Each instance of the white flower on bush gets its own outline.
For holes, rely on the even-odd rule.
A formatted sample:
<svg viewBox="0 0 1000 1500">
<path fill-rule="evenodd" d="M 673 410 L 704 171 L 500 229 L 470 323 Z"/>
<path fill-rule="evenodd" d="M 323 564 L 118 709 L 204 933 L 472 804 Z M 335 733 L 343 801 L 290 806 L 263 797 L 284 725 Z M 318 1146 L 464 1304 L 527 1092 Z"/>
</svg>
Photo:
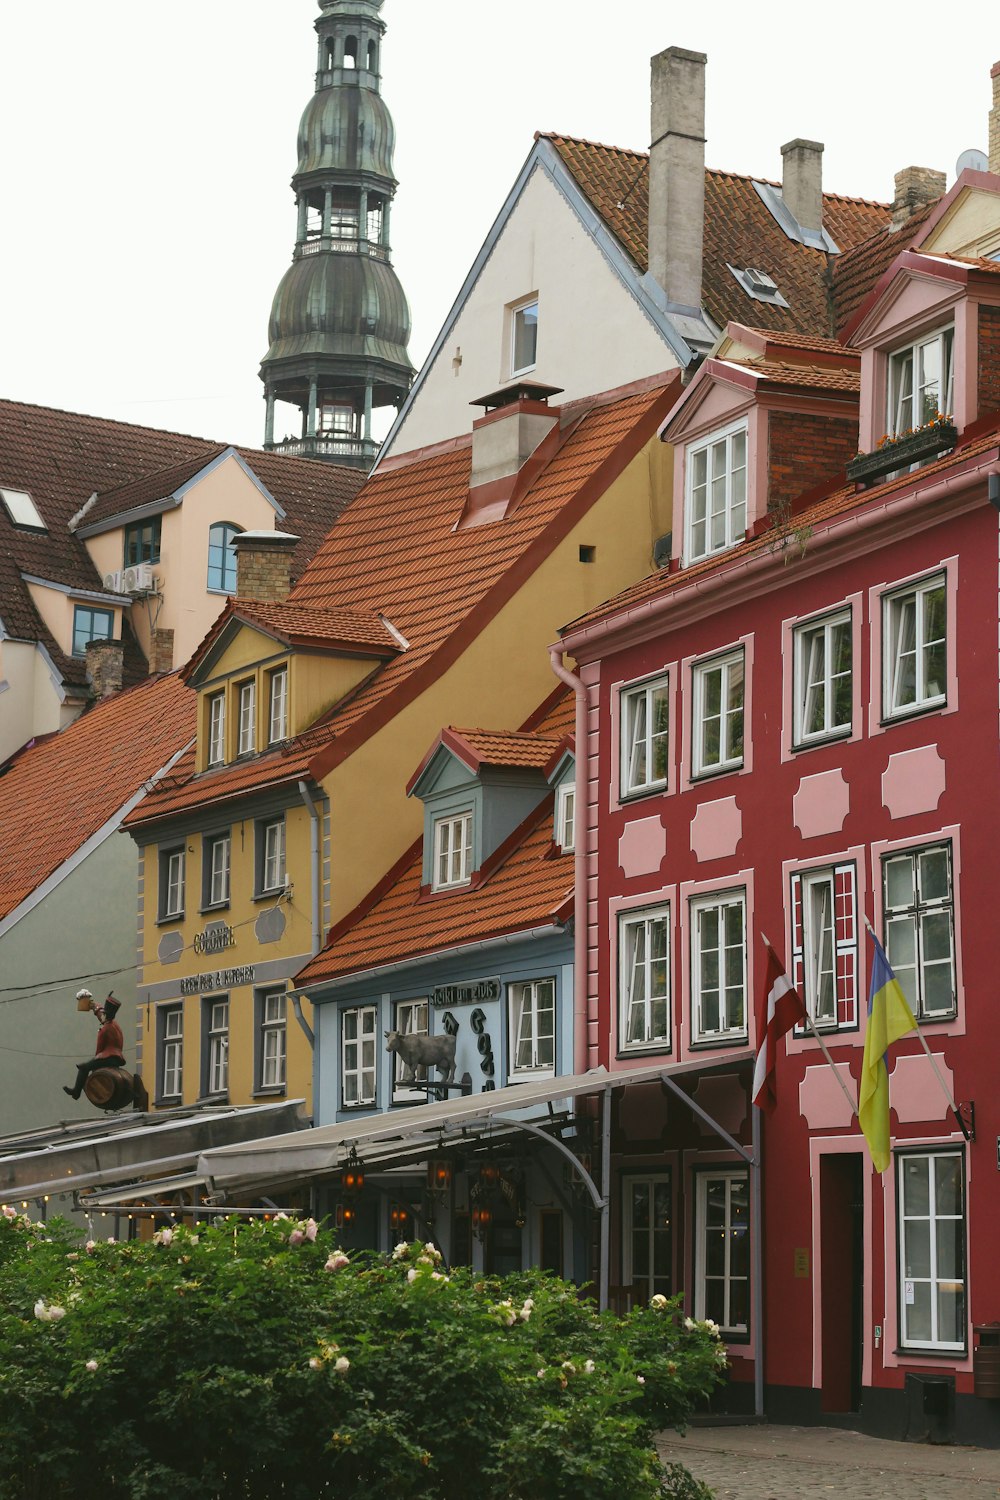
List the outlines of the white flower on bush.
<svg viewBox="0 0 1000 1500">
<path fill-rule="evenodd" d="M 153 1239 L 154 1243 L 160 1246 L 169 1247 L 173 1239 L 173 1231 L 169 1226 L 154 1234 Z"/>
<path fill-rule="evenodd" d="M 720 1338 L 720 1329 L 718 1324 L 712 1319 L 704 1319 L 702 1325 L 710 1334 L 716 1338 Z"/>
<path fill-rule="evenodd" d="M 504 1324 L 509 1327 L 513 1325 L 517 1320 L 517 1315 L 513 1308 L 512 1299 L 508 1298 L 503 1300 L 497 1305 L 496 1310 Z"/>
<path fill-rule="evenodd" d="M 350 1264 L 348 1256 L 342 1251 L 338 1250 L 331 1253 L 323 1268 L 328 1271 L 337 1271 L 344 1268 Z"/>
<path fill-rule="evenodd" d="M 10 1221 L 17 1219 L 18 1215 L 16 1210 L 9 1205 L 4 1204 L 0 1210 L 4 1218 Z"/>
<path fill-rule="evenodd" d="M 417 1280 L 419 1273 L 413 1266 L 407 1272 L 407 1282 L 412 1283 Z"/>
<path fill-rule="evenodd" d="M 650 1307 L 658 1310 L 662 1310 L 666 1308 L 668 1304 L 668 1300 L 666 1296 L 662 1294 L 654 1294 L 650 1300 Z"/>
<path fill-rule="evenodd" d="M 588 1375 L 593 1374 L 596 1368 L 595 1362 L 591 1359 L 587 1359 L 584 1363 L 583 1368 L 583 1372 Z"/>
<path fill-rule="evenodd" d="M 311 1356 L 308 1362 L 310 1370 L 317 1371 L 323 1368 L 323 1360 L 317 1356 Z"/>
<path fill-rule="evenodd" d="M 430 1278 L 432 1281 L 447 1282 L 451 1279 L 447 1275 L 435 1270 L 430 1273 Z"/>
<path fill-rule="evenodd" d="M 533 1298 L 526 1298 L 518 1315 L 522 1322 L 528 1322 L 535 1305 Z"/>
<path fill-rule="evenodd" d="M 539 1369 L 536 1373 L 538 1379 L 544 1378 L 546 1374 L 545 1367 Z"/>
<path fill-rule="evenodd" d="M 97 1371 L 98 1367 L 98 1361 L 91 1359 L 85 1363 L 85 1368 L 88 1372 L 93 1373 Z"/>
<path fill-rule="evenodd" d="M 305 1237 L 303 1228 L 296 1227 L 289 1233 L 288 1240 L 289 1245 L 293 1247 L 301 1245 Z"/>
<path fill-rule="evenodd" d="M 92 1254 L 96 1246 L 96 1240 L 88 1239 L 85 1244 L 84 1248 L 87 1254 Z"/>
<path fill-rule="evenodd" d="M 407 1242 L 401 1241 L 393 1248 L 391 1259 L 397 1261 L 407 1258 L 409 1251 L 409 1246 Z"/>
<path fill-rule="evenodd" d="M 335 1362 L 333 1367 L 335 1372 L 339 1375 L 345 1375 L 350 1368 L 350 1360 L 341 1355 Z"/>
<path fill-rule="evenodd" d="M 697 1326 L 694 1320 L 688 1316 L 684 1320 L 684 1326 L 686 1330 L 693 1331 Z"/>
<path fill-rule="evenodd" d="M 48 1304 L 40 1297 L 36 1302 L 34 1308 L 34 1315 L 37 1320 L 45 1322 L 55 1322 L 61 1320 L 65 1315 L 65 1308 L 57 1304 Z"/>
<path fill-rule="evenodd" d="M 645 1385 L 645 1378 L 640 1374 L 636 1376 L 637 1383 L 641 1385 Z"/>
<path fill-rule="evenodd" d="M 568 1360 L 563 1362 L 561 1368 L 568 1375 L 575 1375 L 577 1372 L 575 1364 Z"/>
</svg>

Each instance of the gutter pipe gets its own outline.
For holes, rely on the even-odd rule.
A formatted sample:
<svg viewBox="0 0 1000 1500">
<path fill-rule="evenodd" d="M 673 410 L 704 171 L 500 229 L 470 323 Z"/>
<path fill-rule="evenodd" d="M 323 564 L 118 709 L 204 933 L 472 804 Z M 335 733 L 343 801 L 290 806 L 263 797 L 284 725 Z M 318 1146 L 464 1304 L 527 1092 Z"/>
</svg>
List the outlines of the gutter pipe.
<svg viewBox="0 0 1000 1500">
<path fill-rule="evenodd" d="M 588 1063 L 587 962 L 586 886 L 589 830 L 585 816 L 585 789 L 587 690 L 581 678 L 565 666 L 561 646 L 549 646 L 550 665 L 557 678 L 572 689 L 575 695 L 575 811 L 576 847 L 574 855 L 574 1070 L 585 1071 Z"/>
<path fill-rule="evenodd" d="M 297 784 L 299 792 L 310 818 L 310 870 L 311 892 L 311 953 L 314 957 L 319 952 L 321 931 L 320 844 L 320 819 L 319 812 L 304 780 L 300 779 Z M 312 1028 L 306 1020 L 302 1010 L 300 993 L 293 989 L 290 993 L 296 1018 L 308 1041 L 311 1048 L 315 1049 L 315 1036 Z"/>
</svg>

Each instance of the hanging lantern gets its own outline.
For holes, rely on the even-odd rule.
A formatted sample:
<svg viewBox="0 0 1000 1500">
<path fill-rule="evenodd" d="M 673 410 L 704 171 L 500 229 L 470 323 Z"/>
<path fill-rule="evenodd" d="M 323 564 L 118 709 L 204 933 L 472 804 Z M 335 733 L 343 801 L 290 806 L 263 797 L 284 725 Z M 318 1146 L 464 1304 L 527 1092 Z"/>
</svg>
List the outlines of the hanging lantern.
<svg viewBox="0 0 1000 1500">
<path fill-rule="evenodd" d="M 479 1173 L 479 1181 L 485 1187 L 493 1187 L 498 1183 L 500 1176 L 500 1170 L 498 1165 L 491 1160 L 487 1160 L 480 1166 Z"/>
<path fill-rule="evenodd" d="M 485 1241 L 492 1221 L 492 1210 L 488 1205 L 476 1203 L 473 1207 L 471 1216 L 473 1229 L 480 1241 Z"/>
<path fill-rule="evenodd" d="M 442 1155 L 434 1158 L 428 1163 L 427 1172 L 428 1187 L 430 1191 L 444 1195 L 449 1191 L 452 1183 L 452 1164 L 449 1158 Z"/>
<path fill-rule="evenodd" d="M 336 1225 L 337 1229 L 349 1228 L 356 1221 L 356 1211 L 352 1204 L 338 1204 L 336 1210 Z"/>
<path fill-rule="evenodd" d="M 363 1190 L 365 1182 L 365 1175 L 364 1166 L 357 1154 L 356 1148 L 352 1147 L 349 1157 L 341 1172 L 341 1186 L 344 1192 L 352 1194 L 358 1194 Z"/>
</svg>

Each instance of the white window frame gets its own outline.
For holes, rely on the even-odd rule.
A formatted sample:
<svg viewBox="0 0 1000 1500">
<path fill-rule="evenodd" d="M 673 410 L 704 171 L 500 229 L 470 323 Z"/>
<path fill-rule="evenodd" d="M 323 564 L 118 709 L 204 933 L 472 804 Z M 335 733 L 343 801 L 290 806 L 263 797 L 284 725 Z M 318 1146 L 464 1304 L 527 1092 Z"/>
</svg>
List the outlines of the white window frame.
<svg viewBox="0 0 1000 1500">
<path fill-rule="evenodd" d="M 949 610 L 948 605 L 948 580 L 945 572 L 937 571 L 917 581 L 882 594 L 883 719 L 888 721 L 907 717 L 931 708 L 945 707 L 947 703 Z M 898 702 L 900 686 L 900 613 L 907 603 L 912 603 L 914 618 L 915 695 L 912 701 L 902 703 Z M 944 634 L 939 641 L 928 641 L 925 598 L 937 589 L 942 593 L 944 614 Z M 944 687 L 942 692 L 927 693 L 927 655 L 937 644 L 942 647 Z"/>
<path fill-rule="evenodd" d="M 164 852 L 161 866 L 163 881 L 161 920 L 175 920 L 183 917 L 185 908 L 185 849 L 181 847 Z"/>
<path fill-rule="evenodd" d="M 803 958 L 803 977 L 802 998 L 811 1019 L 818 1029 L 836 1029 L 838 1021 L 836 911 L 836 872 L 833 866 L 801 873 Z M 821 993 L 827 974 L 829 978 L 830 1007 L 828 1012 Z M 822 997 L 824 1002 L 823 1010 L 818 1009 L 818 1002 Z"/>
<path fill-rule="evenodd" d="M 569 779 L 557 787 L 555 813 L 555 842 L 562 852 L 569 853 L 575 851 L 575 780 Z"/>
<path fill-rule="evenodd" d="M 657 1173 L 622 1173 L 622 1280 L 624 1287 L 632 1289 L 634 1306 L 648 1305 L 649 1298 L 657 1292 L 670 1297 L 674 1290 L 674 1266 L 675 1258 L 673 1185 L 672 1172 L 668 1170 Z M 652 1270 L 641 1279 L 645 1284 L 641 1290 L 637 1289 L 634 1261 L 634 1235 L 645 1232 L 648 1237 L 648 1264 L 653 1268 L 656 1227 L 652 1221 L 656 1188 L 666 1186 L 670 1211 L 670 1220 L 661 1232 L 669 1236 L 670 1258 L 670 1273 L 665 1277 L 656 1275 Z M 650 1222 L 645 1231 L 636 1228 L 633 1222 L 633 1189 L 637 1186 L 648 1188 L 650 1200 Z"/>
<path fill-rule="evenodd" d="M 803 748 L 826 740 L 850 735 L 853 730 L 853 689 L 855 665 L 853 659 L 853 621 L 851 607 L 847 606 L 820 617 L 815 617 L 794 628 L 793 636 L 793 699 L 794 707 L 793 748 Z M 846 673 L 832 672 L 834 631 L 846 628 L 851 654 L 850 666 Z M 836 687 L 838 681 L 846 676 L 850 690 L 850 712 L 846 723 L 834 723 Z M 806 730 L 810 696 L 814 691 L 822 695 L 822 727 L 814 730 Z M 817 672 L 814 661 L 814 642 L 822 651 L 822 668 Z"/>
<path fill-rule="evenodd" d="M 256 747 L 256 680 L 252 678 L 238 685 L 238 752 L 240 756 L 252 754 Z"/>
<path fill-rule="evenodd" d="M 899 1282 L 898 1288 L 899 1340 L 901 1349 L 964 1353 L 967 1346 L 968 1312 L 968 1244 L 967 1191 L 964 1154 L 961 1150 L 944 1148 L 921 1151 L 901 1151 L 896 1153 L 896 1199 Z M 953 1290 L 960 1287 L 962 1296 L 962 1341 L 940 1339 L 939 1311 L 935 1294 L 930 1299 L 931 1339 L 925 1340 L 910 1336 L 908 1310 L 916 1303 L 907 1301 L 907 1282 L 929 1284 L 932 1293 L 947 1282 Z M 932 1163 L 941 1158 L 953 1158 L 959 1164 L 958 1178 L 961 1188 L 960 1214 L 938 1214 L 936 1181 Z M 961 1222 L 960 1279 L 938 1276 L 938 1224 Z M 906 1215 L 905 1180 L 906 1167 L 918 1161 L 927 1164 L 928 1213 Z M 928 1275 L 913 1276 L 907 1258 L 907 1225 L 927 1222 L 927 1238 L 929 1254 Z"/>
<path fill-rule="evenodd" d="M 618 952 L 619 1023 L 618 1052 L 650 1051 L 667 1052 L 671 1051 L 672 1005 L 672 954 L 671 911 L 669 903 L 653 908 L 619 913 Z M 654 959 L 650 955 L 650 938 L 654 926 L 662 925 L 665 951 L 663 957 Z M 641 1039 L 629 1040 L 629 1023 L 633 1010 L 641 1006 L 645 1013 Z M 663 963 L 665 995 L 650 995 L 650 985 L 654 966 Z M 653 1022 L 653 1004 L 664 1001 L 665 1027 L 663 1034 L 656 1034 Z M 641 993 L 635 994 L 636 984 L 641 973 Z M 639 942 L 631 936 L 639 933 L 641 928 L 641 954 Z"/>
<path fill-rule="evenodd" d="M 377 1006 L 369 1005 L 344 1009 L 341 1018 L 341 1076 L 342 1108 L 349 1109 L 374 1105 L 377 1100 Z M 348 1080 L 354 1080 L 353 1097 L 349 1097 Z M 366 1054 L 371 1058 L 366 1062 Z"/>
<path fill-rule="evenodd" d="M 472 853 L 472 811 L 435 818 L 433 829 L 433 857 L 432 890 L 445 890 L 467 885 L 471 879 Z"/>
<path fill-rule="evenodd" d="M 956 964 L 954 866 L 950 840 L 910 848 L 896 849 L 883 855 L 881 859 L 884 947 L 894 973 L 901 983 L 914 1016 L 920 1021 L 929 1023 L 953 1019 L 957 1013 L 957 969 Z M 949 967 L 952 999 L 948 1008 L 928 1010 L 925 1003 L 925 971 L 928 966 L 943 967 L 946 961 Z M 923 858 L 933 854 L 944 854 L 947 867 L 947 894 L 940 898 L 925 898 L 922 890 Z M 947 960 L 927 959 L 925 952 L 925 919 L 947 917 L 949 934 L 949 956 Z M 888 877 L 890 865 L 903 862 L 911 863 L 913 900 L 905 905 L 893 906 L 890 902 Z M 914 963 L 902 962 L 898 947 L 893 940 L 893 927 L 905 925 L 909 927 Z"/>
<path fill-rule="evenodd" d="M 288 670 L 286 666 L 273 671 L 270 675 L 269 684 L 269 744 L 277 743 L 288 737 Z"/>
<path fill-rule="evenodd" d="M 750 1229 L 750 1191 L 749 1170 L 743 1166 L 700 1171 L 696 1174 L 695 1211 L 695 1277 L 694 1316 L 700 1320 L 709 1316 L 707 1290 L 707 1216 L 709 1183 L 722 1181 L 726 1183 L 724 1221 L 721 1227 L 725 1245 L 723 1280 L 724 1289 L 722 1317 L 715 1319 L 724 1335 L 744 1339 L 749 1335 L 749 1321 L 752 1244 Z M 733 1183 L 745 1184 L 747 1207 L 746 1227 L 747 1263 L 745 1278 L 732 1275 L 732 1243 L 737 1230 L 733 1229 L 732 1194 Z M 732 1322 L 732 1287 L 735 1280 L 746 1281 L 747 1323 Z"/>
<path fill-rule="evenodd" d="M 44 532 L 48 529 L 29 492 L 8 487 L 0 487 L 0 495 L 11 522 L 16 528 Z"/>
<path fill-rule="evenodd" d="M 207 851 L 209 864 L 207 886 L 208 900 L 205 905 L 210 908 L 227 906 L 230 902 L 231 884 L 231 834 L 226 832 L 209 837 Z"/>
<path fill-rule="evenodd" d="M 402 1035 L 429 1035 L 429 1006 L 426 997 L 420 997 L 397 1002 L 394 1007 L 393 1020 L 393 1029 Z M 392 1086 L 393 1098 L 409 1101 L 426 1097 L 423 1090 L 415 1090 L 409 1085 L 401 1084 L 401 1073 L 404 1065 L 398 1053 L 392 1053 Z M 414 1021 L 422 1021 L 418 1026 Z"/>
<path fill-rule="evenodd" d="M 742 645 L 733 650 L 696 663 L 692 666 L 692 776 L 696 778 L 726 773 L 744 767 L 747 727 L 746 723 L 747 669 L 745 649 Z M 707 761 L 705 750 L 706 708 L 705 703 L 707 678 L 718 671 L 720 675 L 719 742 L 719 756 L 717 760 Z M 727 707 L 731 686 L 731 679 L 736 668 L 742 673 L 742 692 L 738 707 Z M 741 729 L 741 749 L 734 751 L 734 726 L 737 715 Z"/>
<path fill-rule="evenodd" d="M 556 1052 L 556 982 L 554 976 L 538 980 L 511 982 L 508 986 L 509 1065 L 509 1081 L 555 1077 Z M 523 1064 L 518 1062 L 522 1040 L 526 1043 L 531 1059 Z M 549 1043 L 550 1060 L 545 1061 L 542 1056 L 544 1040 Z M 546 1014 L 549 1018 L 547 1036 L 542 1029 Z"/>
<path fill-rule="evenodd" d="M 287 996 L 285 990 L 276 989 L 259 992 L 259 1091 L 270 1091 L 283 1090 L 286 1085 L 287 1059 Z"/>
<path fill-rule="evenodd" d="M 665 789 L 669 779 L 670 727 L 669 675 L 664 675 L 641 684 L 622 689 L 620 695 L 620 798 L 624 798 Z M 662 776 L 652 775 L 657 750 L 662 742 L 665 750 L 665 762 Z M 655 729 L 658 708 L 662 708 L 665 722 L 663 729 Z"/>
<path fill-rule="evenodd" d="M 535 295 L 510 306 L 510 365 L 512 378 L 525 374 L 536 368 L 539 324 L 539 297 Z M 518 364 L 518 338 L 519 320 L 523 321 L 525 315 L 530 309 L 534 309 L 535 318 L 534 327 L 533 354 L 529 362 Z"/>
<path fill-rule="evenodd" d="M 886 413 L 886 432 L 895 436 L 925 426 L 938 415 L 950 416 L 954 409 L 954 324 L 950 323 L 891 353 L 887 360 Z M 935 345 L 941 374 L 941 399 L 931 414 L 916 410 L 919 395 L 928 383 L 921 379 L 924 351 Z M 902 382 L 896 378 L 908 358 L 911 362 L 911 391 L 909 399 L 902 396 Z M 906 398 L 910 401 L 909 420 L 903 409 Z"/>
<path fill-rule="evenodd" d="M 748 522 L 749 437 L 747 421 L 742 420 L 718 430 L 691 444 L 685 452 L 685 559 L 689 564 L 734 547 L 745 538 Z M 721 507 L 712 508 L 714 480 L 721 482 Z M 710 470 L 720 449 L 724 468 L 713 479 Z M 738 439 L 742 439 L 742 462 L 738 461 Z M 704 478 L 699 474 L 704 456 Z M 699 528 L 703 528 L 703 537 L 699 538 Z M 715 527 L 713 532 L 713 521 L 722 523 Z"/>
<path fill-rule="evenodd" d="M 690 925 L 692 1038 L 695 1043 L 713 1043 L 746 1039 L 748 1035 L 747 937 L 746 920 L 746 890 L 741 888 L 691 898 L 689 905 Z M 706 993 L 703 989 L 703 952 L 701 932 L 703 914 L 717 912 L 719 927 L 717 1002 L 720 1023 L 714 1031 L 704 1025 L 703 1008 Z M 725 962 L 729 949 L 724 937 L 727 911 L 737 907 L 741 917 L 739 997 L 740 1022 L 734 1025 L 729 1009 L 729 991 L 736 987 L 725 982 L 726 967 Z"/>
<path fill-rule="evenodd" d="M 208 740 L 207 763 L 210 766 L 222 765 L 225 760 L 225 731 L 226 725 L 225 692 L 217 692 L 209 696 L 207 705 L 208 715 Z"/>
<path fill-rule="evenodd" d="M 183 1090 L 183 1027 L 184 1009 L 182 1003 L 164 1007 L 160 1023 L 161 1027 L 160 1048 L 160 1098 L 181 1098 Z"/>
<path fill-rule="evenodd" d="M 286 877 L 286 826 L 284 816 L 259 824 L 261 841 L 260 894 L 272 893 L 284 889 Z"/>
<path fill-rule="evenodd" d="M 211 997 L 206 1003 L 207 1047 L 207 1094 L 219 1095 L 228 1093 L 229 1039 L 229 996 Z"/>
</svg>

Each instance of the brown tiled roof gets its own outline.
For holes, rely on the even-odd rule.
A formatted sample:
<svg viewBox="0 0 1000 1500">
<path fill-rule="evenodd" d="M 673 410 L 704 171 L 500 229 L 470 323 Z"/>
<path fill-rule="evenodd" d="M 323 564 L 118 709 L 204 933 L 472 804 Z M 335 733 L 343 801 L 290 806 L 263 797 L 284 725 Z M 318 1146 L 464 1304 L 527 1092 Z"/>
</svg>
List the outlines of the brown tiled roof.
<svg viewBox="0 0 1000 1500">
<path fill-rule="evenodd" d="M 132 821 L 168 814 L 308 774 L 322 775 L 391 717 L 399 705 L 444 670 L 458 655 L 650 437 L 676 397 L 677 378 L 674 373 L 659 387 L 598 405 L 564 433 L 561 445 L 508 518 L 493 524 L 454 530 L 467 499 L 471 466 L 469 442 L 376 472 L 331 532 L 291 597 L 294 603 L 383 614 L 409 643 L 407 648 L 370 676 L 321 722 L 280 750 L 192 778 L 189 785 L 146 799 Z"/>
<path fill-rule="evenodd" d="M 573 857 L 553 851 L 553 797 L 548 794 L 495 856 L 481 884 L 441 894 L 422 894 L 422 843 L 419 839 L 357 909 L 331 932 L 327 945 L 296 979 L 298 984 L 308 984 L 402 959 L 418 957 L 442 949 L 564 921 L 570 916 L 574 884 Z M 567 719 L 573 713 L 573 695 L 565 694 L 550 708 L 535 733 L 467 732 L 490 742 L 509 741 L 516 744 L 532 740 L 551 749 L 564 741 Z"/>
<path fill-rule="evenodd" d="M 844 327 L 897 255 L 911 246 L 936 206 L 936 201 L 917 211 L 897 230 L 884 226 L 834 260 L 832 290 L 837 330 Z"/>
<path fill-rule="evenodd" d="M 142 475 L 123 484 L 101 492 L 82 518 L 79 525 L 83 530 L 95 523 L 119 516 L 137 508 L 168 499 L 180 488 L 191 480 L 208 464 L 226 450 L 224 445 L 219 445 L 214 450 L 189 457 L 179 463 Z"/>
<path fill-rule="evenodd" d="M 795 387 L 857 394 L 860 389 L 860 372 L 855 369 L 838 369 L 781 362 L 775 360 L 743 361 L 724 357 L 719 363 L 736 365 L 747 370 L 767 382 Z"/>
<path fill-rule="evenodd" d="M 831 485 L 829 492 L 800 510 L 794 509 L 794 527 L 796 531 L 815 530 L 826 522 L 853 510 L 862 511 L 871 506 L 882 506 L 887 498 L 902 490 L 920 485 L 1000 446 L 1000 423 L 996 423 L 944 456 L 921 467 L 918 475 L 908 474 L 861 491 L 855 484 Z M 780 538 L 773 529 L 768 529 L 725 552 L 675 571 L 662 571 L 648 576 L 564 627 L 560 633 L 564 637 L 585 626 L 635 608 L 650 600 L 684 588 L 711 574 L 720 574 L 754 556 L 781 547 Z"/>
<path fill-rule="evenodd" d="M 385 657 L 397 654 L 403 647 L 376 612 L 303 604 L 291 601 L 267 602 L 232 598 L 209 631 L 205 644 L 216 638 L 232 617 L 263 629 L 289 645 L 333 649 L 344 649 Z M 184 670 L 185 680 L 190 677 L 190 664 Z"/>
<path fill-rule="evenodd" d="M 706 175 L 702 305 L 720 328 L 733 318 L 773 329 L 832 334 L 834 330 L 827 286 L 827 255 L 787 238 L 765 205 L 747 176 L 708 169 Z M 648 269 L 648 154 L 549 133 L 541 138 L 550 140 L 592 204 L 642 273 Z M 828 193 L 823 195 L 824 224 L 841 251 L 851 248 L 888 223 L 889 206 Z M 728 263 L 740 269 L 754 265 L 771 275 L 790 306 L 786 309 L 750 298 L 727 268 Z"/>
<path fill-rule="evenodd" d="M 476 729 L 464 730 L 449 726 L 445 741 L 463 751 L 473 769 L 483 766 L 510 768 L 541 769 L 545 767 L 560 743 L 560 737 L 510 731 L 495 731 Z"/>
<path fill-rule="evenodd" d="M 801 352 L 828 355 L 841 364 L 860 364 L 860 355 L 835 339 L 807 334 L 803 332 L 762 328 L 746 321 L 727 325 L 726 334 L 739 342 L 746 336 L 760 342 L 765 359 L 781 351 L 794 355 Z"/>
<path fill-rule="evenodd" d="M 0 862 L 0 918 L 9 913 L 91 837 L 192 737 L 195 731 L 195 695 L 173 674 L 147 680 L 94 705 L 64 730 L 22 752 L 0 778 L 0 827 L 3 833 L 3 858 Z"/>
</svg>

